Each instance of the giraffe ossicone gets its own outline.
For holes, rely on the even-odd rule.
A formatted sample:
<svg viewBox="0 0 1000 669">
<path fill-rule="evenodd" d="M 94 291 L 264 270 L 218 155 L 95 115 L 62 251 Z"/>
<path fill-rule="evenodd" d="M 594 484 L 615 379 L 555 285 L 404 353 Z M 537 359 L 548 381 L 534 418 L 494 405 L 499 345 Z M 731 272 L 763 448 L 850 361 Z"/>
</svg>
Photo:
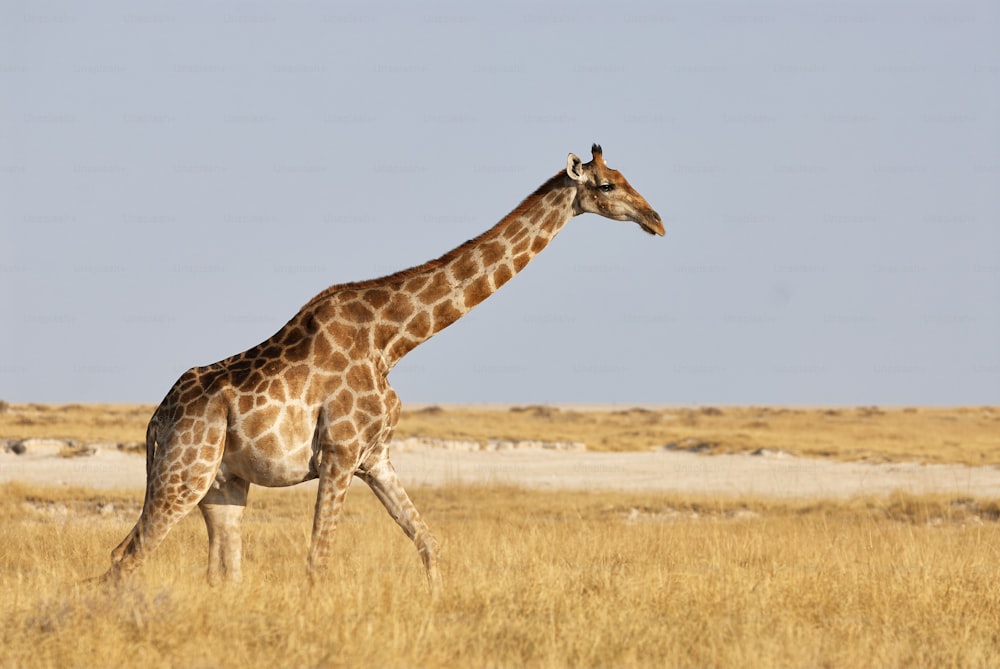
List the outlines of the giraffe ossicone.
<svg viewBox="0 0 1000 669">
<path fill-rule="evenodd" d="M 401 402 L 387 380 L 388 371 L 408 352 L 470 311 L 523 269 L 575 215 L 592 212 L 613 220 L 633 221 L 649 234 L 664 235 L 662 219 L 620 173 L 607 167 L 600 146 L 594 145 L 589 163 L 570 153 L 566 169 L 549 179 L 495 226 L 433 261 L 381 278 L 332 286 L 314 297 L 280 330 L 260 345 L 216 363 L 188 370 L 175 383 L 149 420 L 146 441 L 146 491 L 140 519 L 112 554 L 112 565 L 105 578 L 118 578 L 133 572 L 164 538 L 175 523 L 198 506 L 202 512 L 209 535 L 208 580 L 240 580 L 242 548 L 240 526 L 250 484 L 279 488 L 319 478 L 308 564 L 311 576 L 318 577 L 329 563 L 336 524 L 352 477 L 361 477 L 416 546 L 434 594 L 440 589 L 437 542 L 401 485 L 386 449 L 400 414 Z"/>
</svg>

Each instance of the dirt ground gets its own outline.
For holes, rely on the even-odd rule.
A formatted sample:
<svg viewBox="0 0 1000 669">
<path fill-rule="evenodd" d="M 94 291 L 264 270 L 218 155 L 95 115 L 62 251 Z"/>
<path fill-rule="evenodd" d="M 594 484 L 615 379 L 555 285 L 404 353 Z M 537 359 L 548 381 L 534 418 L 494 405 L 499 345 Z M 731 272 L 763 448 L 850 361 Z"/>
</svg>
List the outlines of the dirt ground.
<svg viewBox="0 0 1000 669">
<path fill-rule="evenodd" d="M 723 455 L 708 455 L 674 451 L 606 453 L 525 448 L 495 451 L 459 451 L 430 448 L 412 448 L 393 453 L 392 459 L 405 486 L 412 487 L 457 484 L 510 484 L 548 490 L 611 490 L 792 498 L 844 498 L 867 495 L 884 495 L 897 491 L 912 494 L 940 493 L 967 495 L 971 497 L 1000 497 L 1000 469 L 992 466 L 926 465 L 903 463 L 873 464 L 802 458 L 778 453 Z M 144 488 L 144 456 L 103 449 L 93 455 L 69 458 L 49 453 L 16 455 L 10 452 L 0 453 L 0 483 L 14 481 L 44 485 L 134 489 Z"/>
</svg>

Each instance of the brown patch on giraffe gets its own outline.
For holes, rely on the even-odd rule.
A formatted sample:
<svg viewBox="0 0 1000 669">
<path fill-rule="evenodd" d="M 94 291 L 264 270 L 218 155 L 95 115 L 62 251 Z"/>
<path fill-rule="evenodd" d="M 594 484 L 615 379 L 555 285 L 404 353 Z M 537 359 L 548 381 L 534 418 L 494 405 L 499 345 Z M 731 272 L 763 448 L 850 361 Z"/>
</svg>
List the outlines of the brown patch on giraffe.
<svg viewBox="0 0 1000 669">
<path fill-rule="evenodd" d="M 338 306 L 333 300 L 325 300 L 313 306 L 311 311 L 303 314 L 302 323 L 307 336 L 311 336 L 320 330 L 323 324 L 336 318 L 338 314 Z"/>
<path fill-rule="evenodd" d="M 424 312 L 420 312 L 406 324 L 406 329 L 407 333 L 421 340 L 425 338 L 430 334 L 431 326 L 430 317 Z"/>
<path fill-rule="evenodd" d="M 328 360 L 333 355 L 334 349 L 332 344 L 326 335 L 321 332 L 316 335 L 312 340 L 312 353 L 315 358 L 316 364 L 321 367 L 325 367 Z"/>
<path fill-rule="evenodd" d="M 189 467 L 196 461 L 199 451 L 198 449 L 193 448 L 185 449 L 181 458 L 181 462 L 185 467 Z"/>
<path fill-rule="evenodd" d="M 559 201 L 572 192 L 571 190 L 564 188 L 553 188 L 547 190 L 543 203 L 549 208 L 554 207 L 559 205 Z"/>
<path fill-rule="evenodd" d="M 527 221 L 529 226 L 535 227 L 542 218 L 548 212 L 548 207 L 545 207 L 532 210 L 524 213 L 523 216 Z"/>
<path fill-rule="evenodd" d="M 366 323 L 371 321 L 374 316 L 374 311 L 364 304 L 359 301 L 353 301 L 343 306 L 344 318 L 354 323 Z"/>
<path fill-rule="evenodd" d="M 425 289 L 418 294 L 419 300 L 425 304 L 433 304 L 450 293 L 451 289 L 445 274 L 440 273 L 435 275 Z"/>
<path fill-rule="evenodd" d="M 452 274 L 458 282 L 463 282 L 479 273 L 480 269 L 479 264 L 474 256 L 470 253 L 458 257 L 451 267 Z"/>
<path fill-rule="evenodd" d="M 278 344 L 285 347 L 292 345 L 305 338 L 305 333 L 302 327 L 290 321 L 280 333 L 280 337 L 277 341 Z M 300 319 L 293 319 L 293 321 L 298 320 L 302 320 Z"/>
<path fill-rule="evenodd" d="M 280 413 L 279 407 L 273 406 L 257 409 L 250 413 L 244 420 L 243 425 L 246 436 L 251 439 L 256 439 L 261 435 L 271 429 L 274 425 Z"/>
<path fill-rule="evenodd" d="M 221 439 L 222 435 L 222 431 L 218 428 L 213 427 L 208 430 L 206 436 L 205 442 L 208 444 L 218 444 Z"/>
<path fill-rule="evenodd" d="M 259 352 L 258 357 L 267 361 L 272 361 L 280 358 L 284 350 L 276 344 L 272 343 Z"/>
<path fill-rule="evenodd" d="M 369 444 L 378 443 L 380 439 L 384 427 L 382 423 L 376 421 L 368 424 L 362 431 L 361 435 L 363 443 Z"/>
<path fill-rule="evenodd" d="M 201 450 L 199 459 L 189 470 L 189 474 L 196 479 L 202 479 L 202 484 L 206 483 L 205 478 L 212 473 L 212 467 L 217 455 L 214 449 L 205 447 Z"/>
<path fill-rule="evenodd" d="M 335 442 L 346 442 L 354 440 L 357 436 L 357 429 L 352 420 L 346 418 L 337 421 L 330 426 L 328 430 L 330 439 Z"/>
<path fill-rule="evenodd" d="M 243 376 L 242 382 L 239 387 L 241 391 L 250 392 L 254 392 L 254 388 L 263 380 L 263 375 L 258 371 L 251 371 Z"/>
<path fill-rule="evenodd" d="M 224 443 L 226 451 L 231 454 L 237 453 L 242 450 L 245 444 L 239 426 L 234 424 L 227 429 Z M 220 441 L 208 439 L 205 445 L 206 448 L 212 445 L 219 445 Z"/>
<path fill-rule="evenodd" d="M 198 385 L 193 385 L 183 392 L 182 392 L 178 400 L 181 404 L 187 404 L 193 401 L 204 393 L 203 389 Z"/>
<path fill-rule="evenodd" d="M 369 289 L 363 293 L 363 300 L 373 308 L 377 310 L 384 306 L 390 299 L 391 294 L 388 290 L 380 289 Z"/>
<path fill-rule="evenodd" d="M 355 364 L 346 372 L 346 379 L 348 386 L 357 392 L 367 391 L 374 388 L 374 380 L 370 368 L 364 364 Z"/>
<path fill-rule="evenodd" d="M 381 323 L 375 325 L 373 332 L 373 342 L 375 347 L 380 350 L 384 350 L 388 344 L 399 332 L 399 327 L 395 324 Z"/>
<path fill-rule="evenodd" d="M 271 433 L 263 436 L 255 442 L 255 447 L 261 454 L 270 459 L 280 459 L 282 452 L 281 441 L 275 434 Z"/>
<path fill-rule="evenodd" d="M 541 236 L 536 236 L 532 241 L 531 245 L 531 249 L 532 253 L 537 254 L 544 249 L 548 242 L 545 238 Z"/>
<path fill-rule="evenodd" d="M 238 413 L 245 414 L 252 410 L 254 403 L 254 397 L 251 395 L 241 395 L 238 400 Z"/>
<path fill-rule="evenodd" d="M 527 228 L 520 221 L 516 221 L 510 223 L 504 230 L 502 233 L 502 237 L 512 242 L 517 238 L 527 234 Z"/>
<path fill-rule="evenodd" d="M 200 383 L 200 368 L 191 368 L 179 378 L 170 394 L 181 394 L 193 388 L 199 387 Z"/>
<path fill-rule="evenodd" d="M 426 284 L 431 277 L 427 274 L 418 274 L 406 280 L 405 287 L 405 291 L 412 294 L 419 292 Z"/>
<path fill-rule="evenodd" d="M 424 339 L 416 340 L 408 336 L 403 336 L 398 339 L 395 342 L 386 352 L 387 357 L 394 362 L 399 360 L 408 352 L 417 346 Z"/>
<path fill-rule="evenodd" d="M 199 420 L 195 424 L 190 432 L 193 443 L 202 443 L 205 433 L 205 425 L 204 421 Z"/>
<path fill-rule="evenodd" d="M 349 288 L 337 291 L 337 295 L 339 300 L 342 304 L 350 302 L 357 299 L 358 295 L 357 291 Z"/>
<path fill-rule="evenodd" d="M 350 359 L 340 351 L 337 351 L 332 353 L 325 367 L 328 369 L 339 372 L 345 370 L 350 364 Z"/>
<path fill-rule="evenodd" d="M 329 325 L 327 329 L 333 339 L 334 345 L 341 350 L 348 351 L 352 349 L 355 343 L 355 333 L 356 329 L 352 326 L 337 322 Z"/>
<path fill-rule="evenodd" d="M 325 373 L 317 371 L 312 374 L 307 390 L 305 392 L 306 402 L 311 405 L 321 404 L 324 400 L 334 389 L 340 385 L 339 380 L 339 375 Z"/>
<path fill-rule="evenodd" d="M 284 375 L 287 386 L 287 391 L 291 397 L 301 397 L 304 390 L 310 374 L 310 368 L 306 365 L 298 365 L 289 369 Z"/>
<path fill-rule="evenodd" d="M 299 362 L 306 359 L 310 353 L 310 345 L 314 339 L 312 340 L 303 336 L 285 349 L 284 360 L 291 363 Z M 319 338 L 323 338 L 320 334 Z"/>
<path fill-rule="evenodd" d="M 496 263 L 506 255 L 507 250 L 505 245 L 498 241 L 494 241 L 483 244 L 480 248 L 480 253 L 483 264 L 487 267 Z"/>
<path fill-rule="evenodd" d="M 409 295 L 400 292 L 393 295 L 384 308 L 382 312 L 382 319 L 402 324 L 414 311 L 414 307 Z"/>
<path fill-rule="evenodd" d="M 381 416 L 384 411 L 384 405 L 379 396 L 375 394 L 368 394 L 357 397 L 357 410 L 371 417 Z"/>
<path fill-rule="evenodd" d="M 283 379 L 279 377 L 272 380 L 268 390 L 268 394 L 273 401 L 279 403 L 284 403 L 287 398 L 285 385 Z"/>
<path fill-rule="evenodd" d="M 528 251 L 530 245 L 532 241 L 530 237 L 525 237 L 514 245 L 511 250 L 511 255 L 516 256 Z"/>
<path fill-rule="evenodd" d="M 530 262 L 531 258 L 531 254 L 524 253 L 513 258 L 512 262 L 515 272 L 519 272 Z"/>
<path fill-rule="evenodd" d="M 514 276 L 514 272 L 508 265 L 504 264 L 499 266 L 493 274 L 493 281 L 496 287 L 498 288 L 503 285 Z"/>
<path fill-rule="evenodd" d="M 558 210 L 554 210 L 546 216 L 542 224 L 542 229 L 546 230 L 550 235 L 553 234 L 562 222 L 561 215 Z"/>
<path fill-rule="evenodd" d="M 231 384 L 237 388 L 243 388 L 251 373 L 251 368 L 249 364 L 241 360 L 240 360 L 229 366 L 229 379 Z"/>
<path fill-rule="evenodd" d="M 347 414 L 353 412 L 355 397 L 354 393 L 349 389 L 345 388 L 338 393 L 334 399 L 334 404 L 336 407 L 337 411 Z"/>
<path fill-rule="evenodd" d="M 435 306 L 433 312 L 434 332 L 439 331 L 448 325 L 454 322 L 464 314 L 460 311 L 449 300 Z"/>
<path fill-rule="evenodd" d="M 466 288 L 464 292 L 464 301 L 465 307 L 470 309 L 480 303 L 492 294 L 493 290 L 490 285 L 488 276 L 479 276 L 471 283 Z"/>
</svg>

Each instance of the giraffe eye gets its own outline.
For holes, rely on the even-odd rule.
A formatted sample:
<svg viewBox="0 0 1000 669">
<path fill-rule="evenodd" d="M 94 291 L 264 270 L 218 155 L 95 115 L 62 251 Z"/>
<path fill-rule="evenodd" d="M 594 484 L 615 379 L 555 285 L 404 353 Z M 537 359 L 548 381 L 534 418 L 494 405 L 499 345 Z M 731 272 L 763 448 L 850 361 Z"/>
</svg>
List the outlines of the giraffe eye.
<svg viewBox="0 0 1000 669">
<path fill-rule="evenodd" d="M 599 190 L 603 192 L 609 192 L 614 190 L 615 186 L 611 183 L 605 183 L 598 186 Z"/>
</svg>

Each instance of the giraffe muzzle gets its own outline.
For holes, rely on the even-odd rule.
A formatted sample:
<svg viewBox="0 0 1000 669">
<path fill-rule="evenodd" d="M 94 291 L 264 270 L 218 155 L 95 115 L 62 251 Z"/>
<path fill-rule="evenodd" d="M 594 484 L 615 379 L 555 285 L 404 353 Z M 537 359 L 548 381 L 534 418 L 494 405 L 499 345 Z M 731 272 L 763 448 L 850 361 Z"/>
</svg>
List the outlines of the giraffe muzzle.
<svg viewBox="0 0 1000 669">
<path fill-rule="evenodd" d="M 637 221 L 642 229 L 646 232 L 652 235 L 661 236 L 665 236 L 665 229 L 660 215 L 656 211 L 650 210 Z"/>
</svg>

